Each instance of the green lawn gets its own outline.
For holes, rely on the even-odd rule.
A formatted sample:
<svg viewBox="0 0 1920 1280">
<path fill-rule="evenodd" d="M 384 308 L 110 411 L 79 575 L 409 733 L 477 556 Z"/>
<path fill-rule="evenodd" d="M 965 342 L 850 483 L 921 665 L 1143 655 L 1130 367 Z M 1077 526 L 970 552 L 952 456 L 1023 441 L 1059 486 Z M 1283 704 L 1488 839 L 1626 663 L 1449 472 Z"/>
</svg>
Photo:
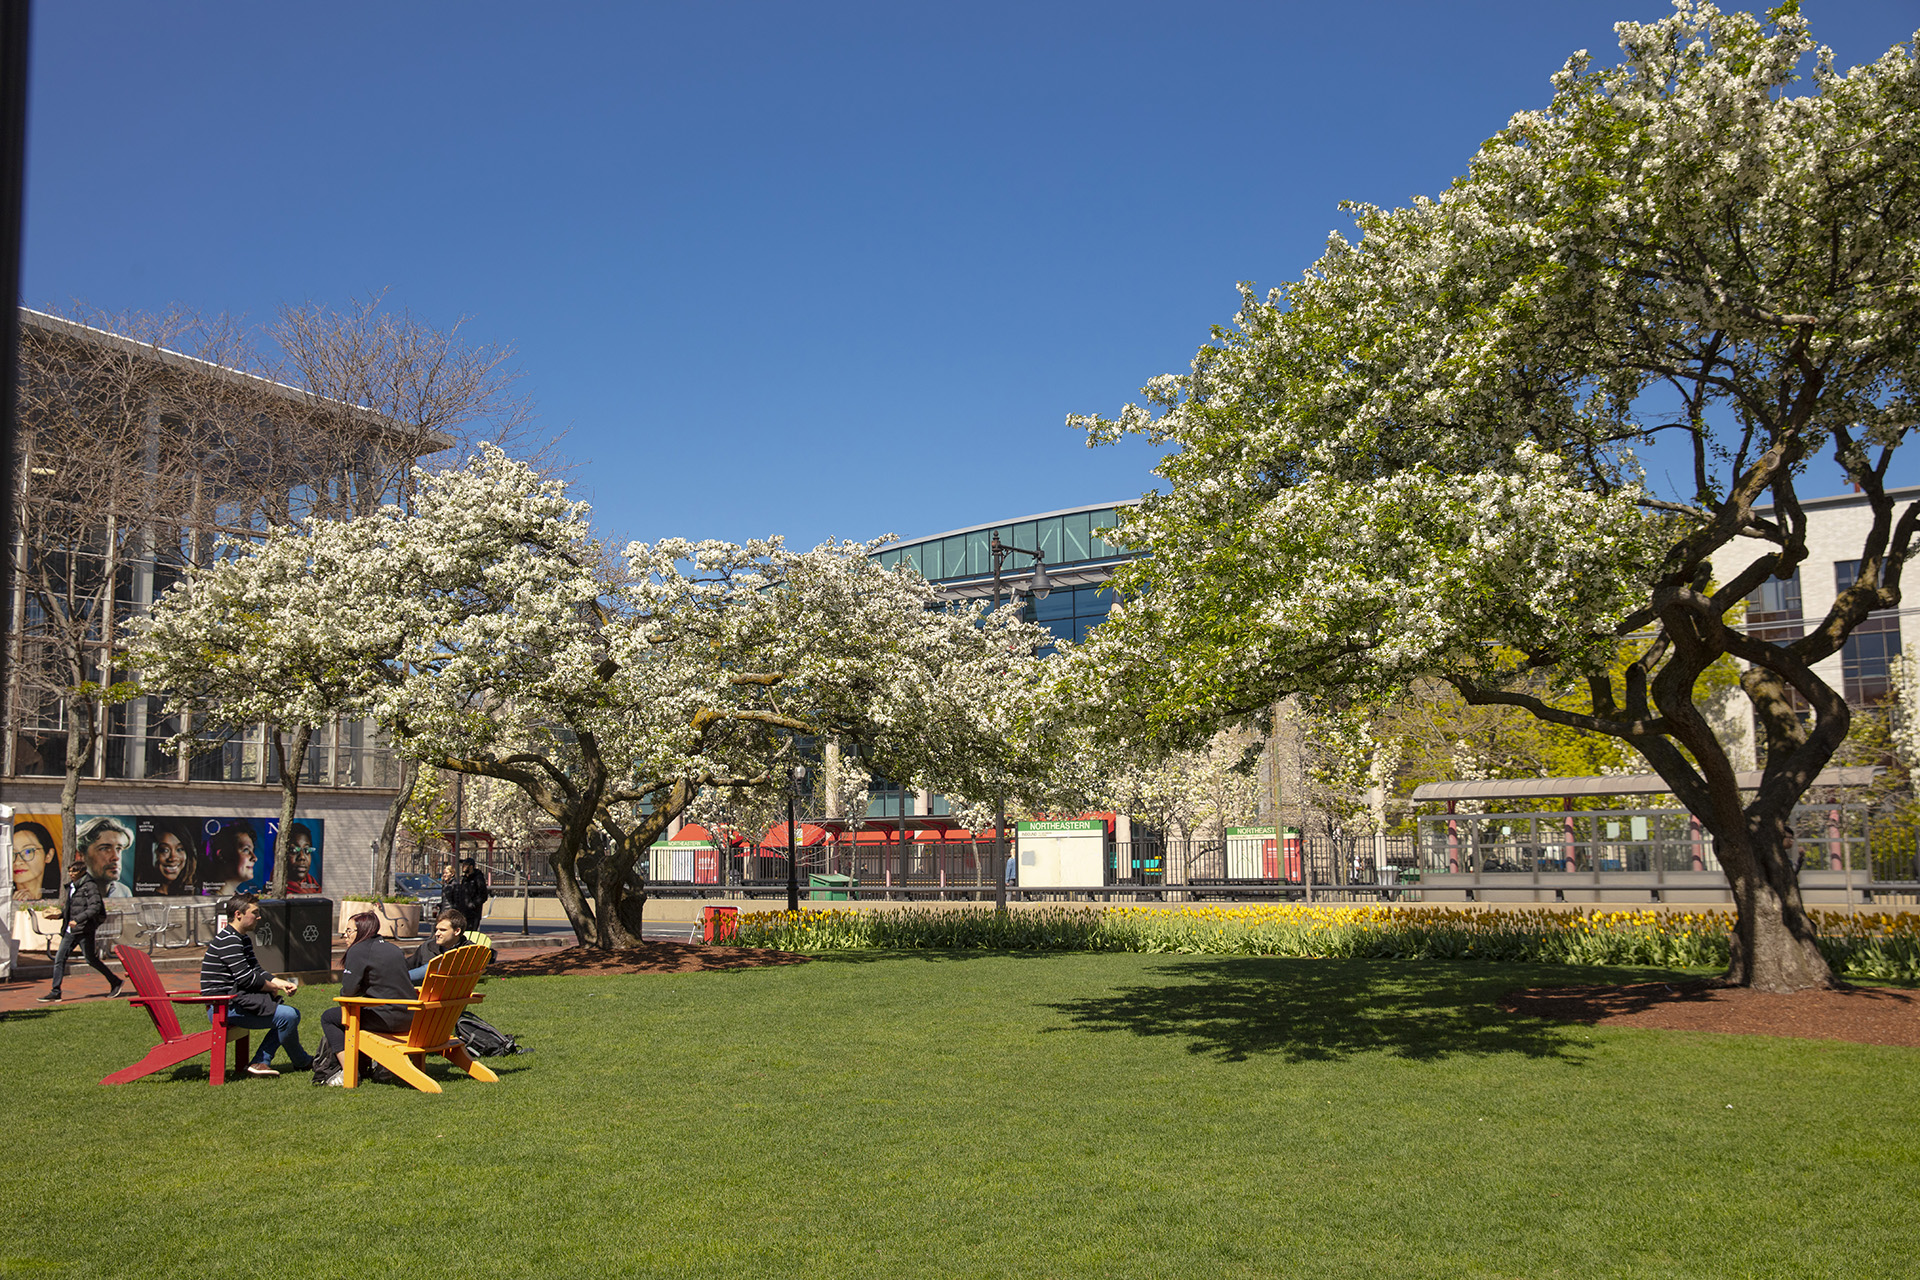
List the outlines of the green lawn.
<svg viewBox="0 0 1920 1280">
<path fill-rule="evenodd" d="M 497 1087 L 451 1078 L 438 1098 L 391 1086 L 316 1090 L 301 1075 L 207 1089 L 202 1066 L 108 1090 L 94 1082 L 145 1051 L 144 1020 L 102 1002 L 7 1016 L 0 1026 L 0 1083 L 12 1114 L 0 1275 L 356 1277 L 386 1276 L 1277 1276 L 1912 1275 L 1920 1238 L 1912 1197 L 1920 1179 L 1920 1051 L 1822 1042 L 1564 1027 L 1500 1016 L 1491 1001 L 1511 986 L 1632 979 L 1646 971 L 1106 954 L 925 954 L 839 956 L 792 968 L 694 976 L 491 980 L 485 1014 L 537 1051 L 500 1061 Z M 311 988 L 298 1001 L 314 1029 L 330 989 Z"/>
</svg>

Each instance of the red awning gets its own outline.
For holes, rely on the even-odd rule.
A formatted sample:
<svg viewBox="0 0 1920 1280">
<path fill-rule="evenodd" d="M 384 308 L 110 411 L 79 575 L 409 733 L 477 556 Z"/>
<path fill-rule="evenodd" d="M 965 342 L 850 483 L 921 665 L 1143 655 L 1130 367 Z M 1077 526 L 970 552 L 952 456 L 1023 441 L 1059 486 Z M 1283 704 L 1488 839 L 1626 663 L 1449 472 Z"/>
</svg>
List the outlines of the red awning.
<svg viewBox="0 0 1920 1280">
<path fill-rule="evenodd" d="M 824 828 L 808 823 L 799 823 L 796 828 L 794 843 L 803 848 L 825 842 L 829 834 Z M 769 829 L 761 841 L 761 847 L 779 850 L 788 847 L 788 824 L 780 823 Z"/>
<path fill-rule="evenodd" d="M 706 841 L 710 843 L 716 838 L 708 829 L 698 823 L 689 823 L 669 838 L 676 841 Z M 726 838 L 725 843 L 732 847 L 747 843 L 746 839 L 737 833 L 730 833 Z"/>
</svg>

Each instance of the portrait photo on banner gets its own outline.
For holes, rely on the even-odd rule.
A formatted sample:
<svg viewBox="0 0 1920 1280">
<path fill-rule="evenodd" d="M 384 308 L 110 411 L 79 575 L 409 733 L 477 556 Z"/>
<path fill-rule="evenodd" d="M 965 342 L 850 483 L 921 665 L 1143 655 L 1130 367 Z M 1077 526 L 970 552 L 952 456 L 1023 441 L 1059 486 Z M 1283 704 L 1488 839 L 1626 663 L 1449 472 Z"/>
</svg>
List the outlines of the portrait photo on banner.
<svg viewBox="0 0 1920 1280">
<path fill-rule="evenodd" d="M 200 820 L 199 826 L 206 863 L 204 883 L 209 892 L 223 897 L 239 891 L 258 892 L 266 883 L 261 831 L 267 820 L 239 817 L 211 817 Z"/>
<path fill-rule="evenodd" d="M 207 880 L 198 819 L 186 817 L 140 817 L 136 823 L 133 891 L 136 896 L 197 896 Z"/>
<path fill-rule="evenodd" d="M 58 901 L 62 882 L 59 853 L 62 825 L 59 813 L 15 813 L 12 831 L 12 895 L 15 902 L 43 900 Z"/>
<path fill-rule="evenodd" d="M 78 814 L 75 846 L 88 874 L 104 883 L 103 894 L 110 899 L 132 897 L 133 865 L 133 849 L 137 819 L 129 814 Z"/>
<path fill-rule="evenodd" d="M 303 818 L 292 823 L 286 846 L 288 865 L 286 873 L 286 891 L 288 895 L 316 895 L 322 893 L 324 820 Z M 263 882 L 271 877 L 280 853 L 277 817 L 264 820 L 267 831 L 267 850 L 261 874 Z"/>
</svg>

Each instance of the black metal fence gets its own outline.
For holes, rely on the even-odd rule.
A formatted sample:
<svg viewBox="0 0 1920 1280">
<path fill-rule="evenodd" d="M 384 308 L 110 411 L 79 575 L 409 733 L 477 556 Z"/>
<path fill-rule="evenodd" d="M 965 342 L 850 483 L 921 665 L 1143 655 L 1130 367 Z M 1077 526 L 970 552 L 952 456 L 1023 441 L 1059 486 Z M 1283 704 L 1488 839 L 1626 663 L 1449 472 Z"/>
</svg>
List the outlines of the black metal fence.
<svg viewBox="0 0 1920 1280">
<path fill-rule="evenodd" d="M 1383 901 L 1415 897 L 1424 878 L 1461 873 L 1719 871 L 1711 844 L 1682 814 L 1623 811 L 1569 815 L 1465 815 L 1423 820 L 1418 834 L 1288 836 L 1279 842 L 1218 839 L 1107 841 L 1101 883 L 1056 887 L 1012 886 L 1020 899 Z M 1007 858 L 990 838 L 976 841 L 832 842 L 799 848 L 797 876 L 802 892 L 813 900 L 870 899 L 992 900 Z M 1821 806 L 1796 815 L 1806 870 L 1854 869 L 1864 887 L 1920 886 L 1920 851 L 1909 834 L 1875 831 L 1868 815 L 1858 808 Z M 747 847 L 700 855 L 653 853 L 634 877 L 653 895 L 784 897 L 788 878 L 786 849 Z M 555 881 L 544 852 L 496 850 L 482 861 L 490 871 L 495 896 L 511 897 L 522 883 L 533 896 L 551 895 Z M 583 884 L 592 884 L 597 868 L 591 854 L 580 867 Z"/>
</svg>

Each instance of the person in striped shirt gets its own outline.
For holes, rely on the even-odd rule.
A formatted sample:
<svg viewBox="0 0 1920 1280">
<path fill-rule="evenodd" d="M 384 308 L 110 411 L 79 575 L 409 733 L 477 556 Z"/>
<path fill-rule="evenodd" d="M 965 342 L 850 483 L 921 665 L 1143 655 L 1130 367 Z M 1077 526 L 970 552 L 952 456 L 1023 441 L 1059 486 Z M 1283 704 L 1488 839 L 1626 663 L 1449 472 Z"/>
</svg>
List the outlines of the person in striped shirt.
<svg viewBox="0 0 1920 1280">
<path fill-rule="evenodd" d="M 313 1059 L 301 1047 L 298 1029 L 300 1013 L 293 1005 L 274 1001 L 275 994 L 292 994 L 298 984 L 273 976 L 259 966 L 250 936 L 262 919 L 257 894 L 239 893 L 227 900 L 229 922 L 208 946 L 201 967 L 201 991 L 211 995 L 232 994 L 227 1021 L 229 1027 L 270 1030 L 246 1070 L 250 1075 L 272 1077 L 280 1073 L 269 1064 L 283 1045 L 295 1070 L 310 1070 Z"/>
</svg>

